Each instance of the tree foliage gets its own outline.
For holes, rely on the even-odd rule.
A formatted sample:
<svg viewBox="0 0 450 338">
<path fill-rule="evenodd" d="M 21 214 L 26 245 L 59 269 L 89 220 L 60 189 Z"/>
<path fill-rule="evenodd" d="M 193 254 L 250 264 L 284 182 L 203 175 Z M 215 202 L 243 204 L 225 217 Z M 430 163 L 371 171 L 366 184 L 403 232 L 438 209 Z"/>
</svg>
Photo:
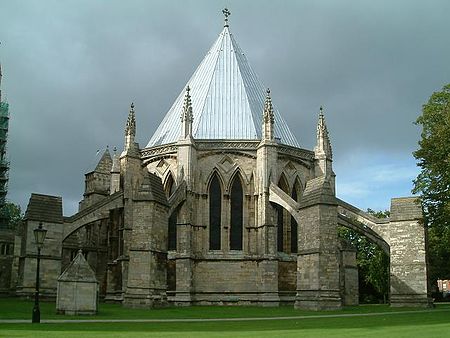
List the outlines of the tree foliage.
<svg viewBox="0 0 450 338">
<path fill-rule="evenodd" d="M 366 237 L 350 229 L 341 227 L 339 230 L 339 235 L 352 245 L 357 250 L 357 261 L 359 277 L 359 281 L 360 303 L 387 301 L 389 293 L 389 257 L 379 246 L 372 242 Z M 389 216 L 389 211 L 374 211 L 368 208 L 367 212 L 372 215 L 379 218 L 385 218 Z"/>
<path fill-rule="evenodd" d="M 0 211 L 2 218 L 3 220 L 4 218 L 6 227 L 10 229 L 15 230 L 18 226 L 23 217 L 20 206 L 15 204 L 11 202 L 6 202 L 2 209 Z"/>
<path fill-rule="evenodd" d="M 427 220 L 430 226 L 450 226 L 450 112 L 450 84 L 444 87 L 442 91 L 433 93 L 427 103 L 423 105 L 422 111 L 422 115 L 417 118 L 416 124 L 422 126 L 421 140 L 419 142 L 419 149 L 413 153 L 418 162 L 418 166 L 422 169 L 420 173 L 414 181 L 414 193 L 421 193 L 425 209 Z"/>
<path fill-rule="evenodd" d="M 438 278 L 446 279 L 450 278 L 450 165 L 450 84 L 443 87 L 441 91 L 433 93 L 426 104 L 422 108 L 422 113 L 415 122 L 422 127 L 421 139 L 418 150 L 413 153 L 421 172 L 415 180 L 413 192 L 421 194 L 424 208 L 425 222 L 428 227 L 429 249 L 430 277 L 433 282 Z"/>
</svg>

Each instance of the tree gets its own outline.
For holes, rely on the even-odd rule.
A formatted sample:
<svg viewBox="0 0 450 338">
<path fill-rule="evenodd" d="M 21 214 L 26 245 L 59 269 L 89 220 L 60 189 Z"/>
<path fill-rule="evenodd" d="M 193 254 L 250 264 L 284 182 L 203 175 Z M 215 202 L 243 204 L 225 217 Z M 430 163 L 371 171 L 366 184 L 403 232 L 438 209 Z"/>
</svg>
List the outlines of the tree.
<svg viewBox="0 0 450 338">
<path fill-rule="evenodd" d="M 377 245 L 370 241 L 367 237 L 363 236 L 348 228 L 339 228 L 339 235 L 352 245 L 357 251 L 357 261 L 359 276 L 360 302 L 362 303 L 383 301 L 385 304 L 389 294 L 389 256 Z M 379 218 L 385 218 L 389 216 L 389 211 L 375 211 L 369 208 L 367 212 L 372 215 Z"/>
<path fill-rule="evenodd" d="M 414 181 L 413 193 L 419 193 L 422 197 L 425 219 L 425 224 L 428 228 L 429 248 L 429 265 L 430 279 L 434 282 L 439 278 L 446 279 L 450 278 L 450 163 L 450 84 L 443 87 L 441 91 L 433 93 L 426 104 L 422 108 L 422 113 L 415 122 L 422 127 L 421 139 L 419 143 L 419 149 L 412 154 L 418 161 L 417 165 L 421 168 L 421 172 Z"/>
<path fill-rule="evenodd" d="M 415 157 L 418 161 L 417 165 L 421 168 L 421 172 L 414 181 L 414 186 L 413 193 L 421 193 L 423 201 L 425 214 L 429 226 L 450 226 L 450 113 L 450 84 L 443 87 L 442 91 L 433 93 L 427 103 L 423 105 L 422 111 L 422 115 L 417 118 L 416 124 L 422 126 L 421 140 L 419 142 L 419 149 L 413 153 Z"/>
<path fill-rule="evenodd" d="M 15 230 L 18 226 L 23 217 L 20 206 L 15 204 L 11 202 L 6 202 L 4 206 L 0 209 L 1 216 L 4 220 L 6 225 L 9 229 Z"/>
</svg>

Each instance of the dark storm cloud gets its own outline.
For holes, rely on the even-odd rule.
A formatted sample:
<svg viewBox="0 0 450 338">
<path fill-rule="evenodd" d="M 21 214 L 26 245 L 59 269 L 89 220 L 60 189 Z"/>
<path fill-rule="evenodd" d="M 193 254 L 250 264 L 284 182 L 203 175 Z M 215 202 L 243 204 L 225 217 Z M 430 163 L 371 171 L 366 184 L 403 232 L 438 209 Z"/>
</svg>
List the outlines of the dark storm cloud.
<svg viewBox="0 0 450 338">
<path fill-rule="evenodd" d="M 72 213 L 83 192 L 83 175 L 95 159 L 96 150 L 106 146 L 122 148 L 124 124 L 130 102 L 135 100 L 138 122 L 138 141 L 145 146 L 161 120 L 221 30 L 222 22 L 221 9 L 226 5 L 231 9 L 230 28 L 262 82 L 272 90 L 273 100 L 304 147 L 312 148 L 315 141 L 315 127 L 319 105 L 324 104 L 335 155 L 335 170 L 343 182 L 341 190 L 355 192 L 362 182 L 352 186 L 345 177 L 372 175 L 375 164 L 368 158 L 377 158 L 380 162 L 408 158 L 416 146 L 420 131 L 412 124 L 429 95 L 450 81 L 448 32 L 446 13 L 450 13 L 450 1 L 226 1 L 105 1 L 1 1 L 0 6 L 0 58 L 4 72 L 3 89 L 7 94 L 11 112 L 9 151 L 11 160 L 10 199 L 25 205 L 31 191 L 63 196 L 67 213 Z M 403 171 L 410 181 L 411 167 L 400 167 L 381 169 Z"/>
</svg>

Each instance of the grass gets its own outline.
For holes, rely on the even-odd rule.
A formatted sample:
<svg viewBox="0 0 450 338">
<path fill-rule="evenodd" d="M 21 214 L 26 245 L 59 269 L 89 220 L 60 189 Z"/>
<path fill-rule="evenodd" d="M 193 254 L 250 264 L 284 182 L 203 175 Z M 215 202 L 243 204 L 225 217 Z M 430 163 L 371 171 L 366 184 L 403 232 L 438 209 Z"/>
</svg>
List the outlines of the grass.
<svg viewBox="0 0 450 338">
<path fill-rule="evenodd" d="M 437 309 L 424 312 L 417 312 L 412 309 L 392 309 L 384 305 L 352 307 L 337 311 L 310 312 L 296 310 L 289 306 L 274 308 L 248 307 L 212 307 L 169 308 L 152 310 L 142 310 L 126 309 L 114 304 L 100 304 L 98 316 L 82 316 L 74 317 L 55 315 L 55 303 L 41 303 L 41 319 L 168 319 L 191 318 L 240 318 L 300 316 L 315 316 L 319 314 L 330 315 L 322 318 L 317 317 L 283 320 L 219 321 L 189 322 L 128 323 L 81 323 L 33 324 L 0 324 L 0 337 L 65 337 L 179 337 L 221 337 L 225 336 L 240 337 L 380 337 L 450 337 L 450 304 L 438 305 Z M 33 302 L 14 299 L 0 299 L 0 319 L 30 319 Z M 356 317 L 331 317 L 336 314 L 360 314 L 383 313 L 383 315 Z M 394 311 L 402 311 L 400 314 L 388 314 Z"/>
</svg>

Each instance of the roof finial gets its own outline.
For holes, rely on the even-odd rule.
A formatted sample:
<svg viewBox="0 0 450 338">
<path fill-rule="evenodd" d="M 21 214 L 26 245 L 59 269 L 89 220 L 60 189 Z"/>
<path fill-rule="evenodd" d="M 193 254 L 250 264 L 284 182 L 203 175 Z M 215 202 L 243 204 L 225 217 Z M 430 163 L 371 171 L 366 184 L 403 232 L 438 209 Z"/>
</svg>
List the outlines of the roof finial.
<svg viewBox="0 0 450 338">
<path fill-rule="evenodd" d="M 193 114 L 191 98 L 190 93 L 190 88 L 191 87 L 187 86 L 181 115 L 182 129 L 182 138 L 186 139 L 192 137 L 192 130 Z"/>
<path fill-rule="evenodd" d="M 264 122 L 273 124 L 274 122 L 274 113 L 272 101 L 270 95 L 270 90 L 271 89 L 267 88 L 266 93 L 266 97 L 265 101 L 264 110 L 263 114 Z"/>
<path fill-rule="evenodd" d="M 224 27 L 229 27 L 228 21 L 228 17 L 232 14 L 231 13 L 228 9 L 229 8 L 224 8 L 222 11 L 222 12 L 225 17 L 224 23 Z"/>
<path fill-rule="evenodd" d="M 186 92 L 184 100 L 183 108 L 181 116 L 181 120 L 182 122 L 186 121 L 190 123 L 193 121 L 193 115 L 191 99 L 190 93 L 190 89 L 189 84 L 186 88 Z"/>
<path fill-rule="evenodd" d="M 270 89 L 266 89 L 266 96 L 264 105 L 263 118 L 263 123 L 262 136 L 264 140 L 273 140 L 274 138 L 274 111 L 272 101 L 270 95 Z"/>
<path fill-rule="evenodd" d="M 317 127 L 317 144 L 315 150 L 316 153 L 321 152 L 323 152 L 327 157 L 332 158 L 332 154 L 331 143 L 330 141 L 328 132 L 323 111 L 323 107 L 321 104 L 319 111 L 319 117 Z"/>
<path fill-rule="evenodd" d="M 136 134 L 136 123 L 135 119 L 134 102 L 132 102 L 131 105 L 127 120 L 125 131 L 125 134 L 128 135 L 133 135 L 133 138 Z"/>
</svg>

